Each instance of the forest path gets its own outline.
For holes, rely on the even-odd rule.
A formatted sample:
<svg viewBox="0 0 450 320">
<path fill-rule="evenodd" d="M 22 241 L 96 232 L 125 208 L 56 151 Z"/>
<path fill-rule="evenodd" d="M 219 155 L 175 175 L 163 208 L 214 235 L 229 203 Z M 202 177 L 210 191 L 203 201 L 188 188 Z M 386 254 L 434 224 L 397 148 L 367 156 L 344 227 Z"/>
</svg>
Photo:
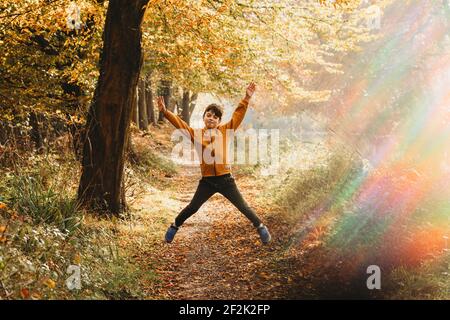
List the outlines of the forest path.
<svg viewBox="0 0 450 320">
<path fill-rule="evenodd" d="M 267 208 L 259 207 L 253 199 L 262 188 L 248 175 L 236 177 L 236 182 L 245 199 L 270 228 L 273 239 L 269 245 L 261 244 L 258 234 L 250 222 L 226 199 L 221 194 L 216 194 L 207 201 L 196 214 L 189 218 L 179 230 L 172 244 L 165 243 L 163 237 L 151 244 L 140 260 L 144 263 L 155 266 L 159 282 L 150 289 L 149 296 L 164 299 L 273 299 L 281 296 L 285 285 L 290 281 L 289 277 L 282 274 L 273 265 L 274 254 L 282 248 L 282 241 L 279 237 L 283 226 L 274 224 L 272 219 L 266 219 Z M 180 172 L 172 178 L 174 190 L 170 197 L 178 203 L 177 209 L 173 209 L 173 217 L 189 203 L 196 189 L 200 176 L 199 168 L 180 166 Z M 150 196 L 143 196 L 139 204 L 144 208 L 150 208 L 154 202 Z"/>
</svg>

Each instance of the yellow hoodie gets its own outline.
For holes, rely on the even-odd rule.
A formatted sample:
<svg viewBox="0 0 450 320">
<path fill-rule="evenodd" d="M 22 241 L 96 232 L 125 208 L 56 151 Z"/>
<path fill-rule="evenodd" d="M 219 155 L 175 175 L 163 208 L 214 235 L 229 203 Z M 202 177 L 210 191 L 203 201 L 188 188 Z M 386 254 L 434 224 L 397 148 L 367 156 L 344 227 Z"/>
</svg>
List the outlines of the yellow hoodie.
<svg viewBox="0 0 450 320">
<path fill-rule="evenodd" d="M 188 125 L 183 119 L 166 109 L 164 113 L 165 117 L 178 129 L 184 129 L 189 136 L 196 149 L 198 155 L 201 160 L 200 165 L 202 176 L 218 176 L 231 173 L 231 167 L 228 160 L 227 143 L 227 131 L 230 138 L 232 137 L 232 133 L 238 128 L 242 121 L 248 108 L 249 98 L 246 97 L 240 101 L 229 122 L 221 125 L 214 129 L 208 129 L 204 128 L 195 130 Z"/>
</svg>

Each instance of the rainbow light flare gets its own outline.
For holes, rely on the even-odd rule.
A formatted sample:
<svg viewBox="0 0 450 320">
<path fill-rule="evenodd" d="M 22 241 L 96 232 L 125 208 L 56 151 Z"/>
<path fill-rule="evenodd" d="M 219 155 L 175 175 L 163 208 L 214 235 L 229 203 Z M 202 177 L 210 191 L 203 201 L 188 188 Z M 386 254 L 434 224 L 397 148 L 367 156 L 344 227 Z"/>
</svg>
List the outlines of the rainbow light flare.
<svg viewBox="0 0 450 320">
<path fill-rule="evenodd" d="M 385 10 L 382 23 L 382 37 L 373 44 L 369 44 L 358 61 L 348 68 L 344 77 L 351 79 L 340 98 L 343 102 L 331 126 L 345 133 L 349 142 L 360 145 L 365 141 L 368 157 L 373 169 L 351 177 L 344 172 L 340 181 L 345 181 L 345 188 L 340 182 L 332 194 L 332 203 L 324 203 L 310 215 L 316 219 L 325 213 L 331 205 L 349 202 L 353 207 L 339 218 L 335 226 L 336 233 L 329 239 L 330 243 L 342 249 L 363 255 L 367 259 L 381 259 L 380 263 L 388 266 L 417 265 L 429 258 L 441 255 L 447 245 L 446 239 L 450 234 L 450 110 L 450 18 L 449 11 L 438 10 L 437 2 L 417 1 L 408 5 L 398 1 Z M 332 98 L 331 104 L 338 105 Z"/>
</svg>

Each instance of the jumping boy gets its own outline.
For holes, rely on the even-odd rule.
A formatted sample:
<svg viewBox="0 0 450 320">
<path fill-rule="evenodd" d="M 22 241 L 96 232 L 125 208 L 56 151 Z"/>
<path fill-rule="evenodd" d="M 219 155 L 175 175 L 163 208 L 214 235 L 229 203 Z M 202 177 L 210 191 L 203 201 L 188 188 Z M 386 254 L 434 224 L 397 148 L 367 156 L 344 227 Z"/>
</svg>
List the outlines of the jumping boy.
<svg viewBox="0 0 450 320">
<path fill-rule="evenodd" d="M 223 108 L 216 104 L 211 104 L 207 106 L 203 114 L 203 119 L 205 127 L 199 132 L 195 133 L 194 129 L 179 117 L 170 111 L 166 109 L 163 97 L 158 97 L 158 108 L 173 125 L 178 129 L 183 129 L 197 148 L 201 161 L 200 165 L 202 176 L 200 180 L 196 191 L 191 201 L 178 215 L 168 229 L 165 236 L 166 242 L 171 243 L 180 226 L 202 206 L 211 196 L 217 192 L 221 194 L 225 197 L 245 215 L 252 223 L 259 233 L 262 243 L 266 244 L 270 242 L 271 236 L 267 227 L 262 223 L 253 210 L 246 202 L 238 189 L 234 179 L 231 173 L 231 168 L 227 160 L 227 143 L 226 139 L 227 135 L 227 130 L 236 130 L 244 118 L 248 105 L 249 101 L 255 90 L 255 85 L 253 82 L 247 87 L 245 97 L 241 100 L 233 114 L 231 120 L 224 124 L 220 125 L 223 112 Z M 204 158 L 205 150 L 210 151 L 213 161 Z M 216 138 L 222 139 L 221 143 L 217 144 Z"/>
</svg>

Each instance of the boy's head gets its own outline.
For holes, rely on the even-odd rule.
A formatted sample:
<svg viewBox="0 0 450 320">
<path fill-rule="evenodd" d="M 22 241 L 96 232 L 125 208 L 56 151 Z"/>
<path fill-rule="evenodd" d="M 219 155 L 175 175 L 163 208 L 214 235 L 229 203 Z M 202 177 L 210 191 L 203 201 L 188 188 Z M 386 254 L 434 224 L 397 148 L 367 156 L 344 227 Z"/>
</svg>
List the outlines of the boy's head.
<svg viewBox="0 0 450 320">
<path fill-rule="evenodd" d="M 217 127 L 221 120 L 223 113 L 223 108 L 215 103 L 214 103 L 207 106 L 204 112 L 203 117 L 204 122 L 207 129 L 212 129 Z"/>
</svg>

